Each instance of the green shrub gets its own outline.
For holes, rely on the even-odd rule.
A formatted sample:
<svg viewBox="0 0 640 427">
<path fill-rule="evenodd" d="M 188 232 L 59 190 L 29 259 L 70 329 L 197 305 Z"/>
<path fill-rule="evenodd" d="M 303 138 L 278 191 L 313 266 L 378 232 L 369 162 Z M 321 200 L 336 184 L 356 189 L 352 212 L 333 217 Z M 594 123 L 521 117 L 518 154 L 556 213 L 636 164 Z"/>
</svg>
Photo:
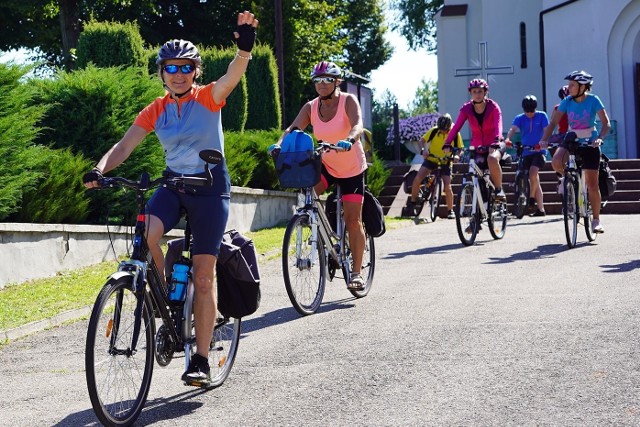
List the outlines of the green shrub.
<svg viewBox="0 0 640 427">
<path fill-rule="evenodd" d="M 69 148 L 75 154 L 81 154 L 94 164 L 120 139 L 131 125 L 139 112 L 163 92 L 158 78 L 150 78 L 146 72 L 139 68 L 109 68 L 99 69 L 90 64 L 86 69 L 68 73 L 62 72 L 54 79 L 40 80 L 31 84 L 37 101 L 50 107 L 39 124 L 44 128 L 37 139 L 39 144 L 58 149 Z M 158 175 L 164 168 L 164 154 L 156 136 L 152 133 L 136 148 L 128 159 L 110 175 L 121 175 L 133 179 L 139 177 L 142 171 L 147 171 L 153 176 Z M 89 193 L 91 211 L 86 220 L 91 223 L 104 223 L 108 214 L 120 217 L 132 209 L 133 200 L 120 203 L 120 192 L 110 190 Z M 81 175 L 74 178 L 79 180 Z"/>
<path fill-rule="evenodd" d="M 78 68 L 85 68 L 91 63 L 99 67 L 128 66 L 140 67 L 145 65 L 145 52 L 143 46 L 144 42 L 140 34 L 138 24 L 129 22 L 124 23 L 114 22 L 98 22 L 92 20 L 84 25 L 84 29 L 80 35 L 76 52 L 77 57 L 76 62 Z"/>
<path fill-rule="evenodd" d="M 282 129 L 281 116 L 281 106 L 278 85 L 278 75 L 276 61 L 272 51 L 268 46 L 257 45 L 252 52 L 253 59 L 251 60 L 246 73 L 248 96 L 248 116 L 245 129 Z"/>
<path fill-rule="evenodd" d="M 370 191 L 377 197 L 378 197 L 384 188 L 387 180 L 392 171 L 384 166 L 384 162 L 380 159 L 375 150 L 374 149 L 372 161 L 367 170 L 367 185 Z"/>
<path fill-rule="evenodd" d="M 47 107 L 46 103 L 33 101 L 31 93 L 25 89 L 26 84 L 19 81 L 30 71 L 30 67 L 0 64 L 0 90 L 2 94 L 0 100 L 0 174 L 0 220 L 4 220 L 11 214 L 17 211 L 25 197 L 25 193 L 36 186 L 42 174 L 38 169 L 38 165 L 45 163 L 48 159 L 34 146 L 39 130 L 37 124 Z"/>
<path fill-rule="evenodd" d="M 25 190 L 23 202 L 19 211 L 9 217 L 12 222 L 59 223 L 84 223 L 89 213 L 90 208 L 88 199 L 84 196 L 85 190 L 79 177 L 91 168 L 94 163 L 85 159 L 80 155 L 74 155 L 69 149 L 53 150 L 43 147 L 38 147 L 43 153 L 42 158 L 46 158 L 46 162 L 42 162 L 39 166 L 40 170 L 38 184 Z"/>
<path fill-rule="evenodd" d="M 248 105 L 247 96 L 247 87 L 246 78 L 244 75 L 240 82 L 226 100 L 226 105 L 222 110 L 222 116 L 223 130 L 243 131 L 247 120 L 247 109 Z M 226 73 L 230 62 L 234 59 L 236 53 L 236 49 L 227 49 L 223 50 L 211 48 L 199 49 L 202 60 L 203 75 L 201 79 L 204 84 L 217 80 Z"/>
</svg>

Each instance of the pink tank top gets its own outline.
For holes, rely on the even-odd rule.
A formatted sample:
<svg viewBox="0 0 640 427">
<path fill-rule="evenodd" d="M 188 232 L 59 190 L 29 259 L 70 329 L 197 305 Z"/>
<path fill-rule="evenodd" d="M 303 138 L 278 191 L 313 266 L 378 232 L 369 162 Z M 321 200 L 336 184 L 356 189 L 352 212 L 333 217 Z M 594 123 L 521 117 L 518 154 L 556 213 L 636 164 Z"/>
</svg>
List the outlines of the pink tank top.
<svg viewBox="0 0 640 427">
<path fill-rule="evenodd" d="M 314 99 L 311 104 L 311 124 L 313 128 L 313 133 L 317 140 L 321 140 L 328 143 L 335 144 L 339 141 L 347 138 L 352 127 L 346 112 L 345 106 L 347 95 L 340 92 L 337 111 L 334 117 L 330 120 L 326 122 L 322 121 L 318 114 L 318 106 L 319 98 Z M 358 175 L 367 169 L 366 159 L 362 143 L 359 141 L 353 145 L 351 150 L 347 152 L 338 152 L 332 151 L 323 153 L 322 161 L 328 172 L 333 176 L 337 178 L 346 178 Z"/>
</svg>

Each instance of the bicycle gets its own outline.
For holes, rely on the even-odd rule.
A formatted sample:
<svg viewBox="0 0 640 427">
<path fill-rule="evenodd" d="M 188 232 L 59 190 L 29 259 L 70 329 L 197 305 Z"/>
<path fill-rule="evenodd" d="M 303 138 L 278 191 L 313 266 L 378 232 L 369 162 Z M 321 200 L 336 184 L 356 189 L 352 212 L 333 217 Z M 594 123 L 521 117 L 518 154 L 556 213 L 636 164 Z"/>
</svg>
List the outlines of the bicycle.
<svg viewBox="0 0 640 427">
<path fill-rule="evenodd" d="M 507 203 L 503 200 L 496 200 L 495 195 L 495 187 L 491 181 L 488 169 L 480 169 L 475 160 L 476 148 L 471 146 L 466 150 L 469 154 L 469 165 L 468 172 L 464 175 L 457 199 L 455 212 L 457 229 L 460 240 L 466 247 L 473 244 L 481 227 L 481 223 L 486 220 L 491 234 L 494 239 L 502 239 L 506 231 L 508 215 Z M 505 155 L 500 164 L 508 164 L 511 156 Z"/>
<path fill-rule="evenodd" d="M 429 217 L 433 223 L 438 217 L 438 213 L 442 198 L 442 194 L 444 186 L 442 179 L 442 167 L 450 163 L 453 158 L 453 154 L 444 157 L 440 157 L 431 155 L 435 160 L 437 167 L 422 181 L 418 191 L 418 195 L 414 207 L 415 210 L 412 216 L 418 217 L 422 211 L 426 202 L 429 206 Z M 410 193 L 413 182 L 418 172 L 414 170 L 407 174 L 404 185 L 406 192 Z M 407 202 L 411 202 L 411 197 L 409 197 Z"/>
<path fill-rule="evenodd" d="M 538 151 L 539 147 L 526 146 L 522 144 L 516 144 L 516 155 L 518 159 L 517 168 L 514 183 L 514 192 L 515 198 L 513 210 L 513 214 L 517 219 L 521 219 L 527 211 L 530 194 L 529 170 L 524 168 L 524 152 Z"/>
<path fill-rule="evenodd" d="M 589 138 L 578 138 L 574 132 L 569 132 L 565 137 L 565 146 L 569 154 L 568 160 L 565 167 L 563 178 L 563 193 L 562 197 L 563 209 L 563 217 L 565 228 L 565 233 L 568 247 L 572 248 L 576 246 L 577 238 L 577 229 L 580 218 L 583 219 L 586 235 L 589 242 L 595 241 L 597 235 L 592 229 L 593 213 L 588 195 L 588 191 L 584 179 L 584 174 L 582 170 L 582 160 L 576 150 L 582 147 L 592 147 L 591 142 Z"/>
<path fill-rule="evenodd" d="M 138 182 L 119 177 L 105 177 L 98 181 L 101 188 L 128 188 L 134 190 L 138 209 L 130 259 L 120 262 L 117 272 L 110 276 L 100 292 L 93 307 L 88 327 L 85 352 L 86 378 L 91 402 L 96 415 L 103 424 L 113 426 L 128 426 L 135 422 L 144 407 L 150 387 L 155 359 L 160 366 L 165 367 L 170 363 L 176 352 L 184 352 L 186 370 L 194 350 L 195 340 L 193 321 L 194 287 L 190 271 L 184 302 L 176 302 L 169 299 L 169 289 L 161 278 L 161 274 L 151 257 L 145 236 L 145 193 L 161 185 L 181 191 L 194 192 L 193 186 L 209 184 L 210 178 L 163 176 L 152 181 L 145 171 Z M 218 311 L 210 347 L 211 383 L 201 385 L 206 388 L 218 387 L 228 377 L 236 356 L 240 337 L 241 320 L 224 316 Z M 185 245 L 181 262 L 190 266 L 190 244 L 191 232 L 187 218 L 185 233 Z M 218 150 L 205 150 L 199 154 L 208 165 L 220 162 L 222 155 Z M 155 320 L 158 316 L 163 324 L 156 330 Z"/>
<path fill-rule="evenodd" d="M 327 275 L 331 282 L 339 269 L 342 273 L 342 278 L 349 284 L 352 264 L 352 255 L 349 245 L 349 240 L 342 213 L 342 195 L 340 186 L 336 185 L 337 220 L 335 230 L 333 229 L 322 202 L 311 186 L 301 189 L 304 199 L 303 206 L 297 208 L 293 216 L 289 221 L 283 238 L 282 255 L 283 276 L 288 296 L 294 308 L 302 315 L 309 315 L 315 313 L 321 305 L 325 290 Z M 349 290 L 354 297 L 359 298 L 365 297 L 371 289 L 375 267 L 375 249 L 373 237 L 368 234 L 365 227 L 365 248 L 361 271 L 362 275 L 365 280 L 365 287 L 361 290 Z M 341 151 L 335 145 L 320 142 L 315 150 L 320 156 L 323 151 L 330 150 Z"/>
</svg>

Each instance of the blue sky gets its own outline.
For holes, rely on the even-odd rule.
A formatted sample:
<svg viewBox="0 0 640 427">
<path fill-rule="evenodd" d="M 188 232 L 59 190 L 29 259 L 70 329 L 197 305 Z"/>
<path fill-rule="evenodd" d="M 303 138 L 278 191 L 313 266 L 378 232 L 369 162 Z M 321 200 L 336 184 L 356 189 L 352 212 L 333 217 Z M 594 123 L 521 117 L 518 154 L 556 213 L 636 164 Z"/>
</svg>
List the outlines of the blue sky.
<svg viewBox="0 0 640 427">
<path fill-rule="evenodd" d="M 436 81 L 438 77 L 437 68 L 437 58 L 435 54 L 428 54 L 426 50 L 410 51 L 405 39 L 397 33 L 391 31 L 386 35 L 394 49 L 394 54 L 383 66 L 371 73 L 372 81 L 368 86 L 375 90 L 375 96 L 378 100 L 386 88 L 397 97 L 399 108 L 406 108 L 413 99 L 422 79 Z"/>
</svg>

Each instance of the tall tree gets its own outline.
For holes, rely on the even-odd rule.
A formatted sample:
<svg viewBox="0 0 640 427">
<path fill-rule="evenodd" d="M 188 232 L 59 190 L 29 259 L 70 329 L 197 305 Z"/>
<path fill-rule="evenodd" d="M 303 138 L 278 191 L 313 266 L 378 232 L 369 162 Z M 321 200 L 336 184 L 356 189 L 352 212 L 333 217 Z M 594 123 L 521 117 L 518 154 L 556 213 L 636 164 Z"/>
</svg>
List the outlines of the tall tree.
<svg viewBox="0 0 640 427">
<path fill-rule="evenodd" d="M 410 106 L 411 116 L 415 116 L 423 114 L 437 112 L 438 110 L 438 94 L 437 83 L 431 80 L 421 79 L 421 86 L 416 90 L 415 97 Z"/>
<path fill-rule="evenodd" d="M 392 25 L 392 28 L 399 31 L 406 39 L 410 48 L 415 50 L 421 47 L 423 47 L 432 52 L 436 50 L 437 46 L 435 38 L 436 32 L 435 21 L 434 17 L 439 8 L 444 5 L 444 0 L 391 0 L 390 7 L 397 11 L 397 18 Z"/>
<path fill-rule="evenodd" d="M 172 38 L 186 38 L 200 45 L 227 47 L 233 43 L 232 34 L 235 27 L 234 14 L 249 7 L 250 1 L 224 0 L 201 0 L 197 2 L 189 0 L 47 0 L 43 2 L 39 0 L 3 0 L 0 4 L 0 51 L 20 48 L 37 49 L 42 58 L 52 65 L 71 66 L 73 51 L 76 46 L 84 22 L 88 22 L 91 16 L 95 21 L 117 21 L 121 22 L 134 21 L 138 23 L 142 37 L 150 46 L 158 45 Z"/>
</svg>

